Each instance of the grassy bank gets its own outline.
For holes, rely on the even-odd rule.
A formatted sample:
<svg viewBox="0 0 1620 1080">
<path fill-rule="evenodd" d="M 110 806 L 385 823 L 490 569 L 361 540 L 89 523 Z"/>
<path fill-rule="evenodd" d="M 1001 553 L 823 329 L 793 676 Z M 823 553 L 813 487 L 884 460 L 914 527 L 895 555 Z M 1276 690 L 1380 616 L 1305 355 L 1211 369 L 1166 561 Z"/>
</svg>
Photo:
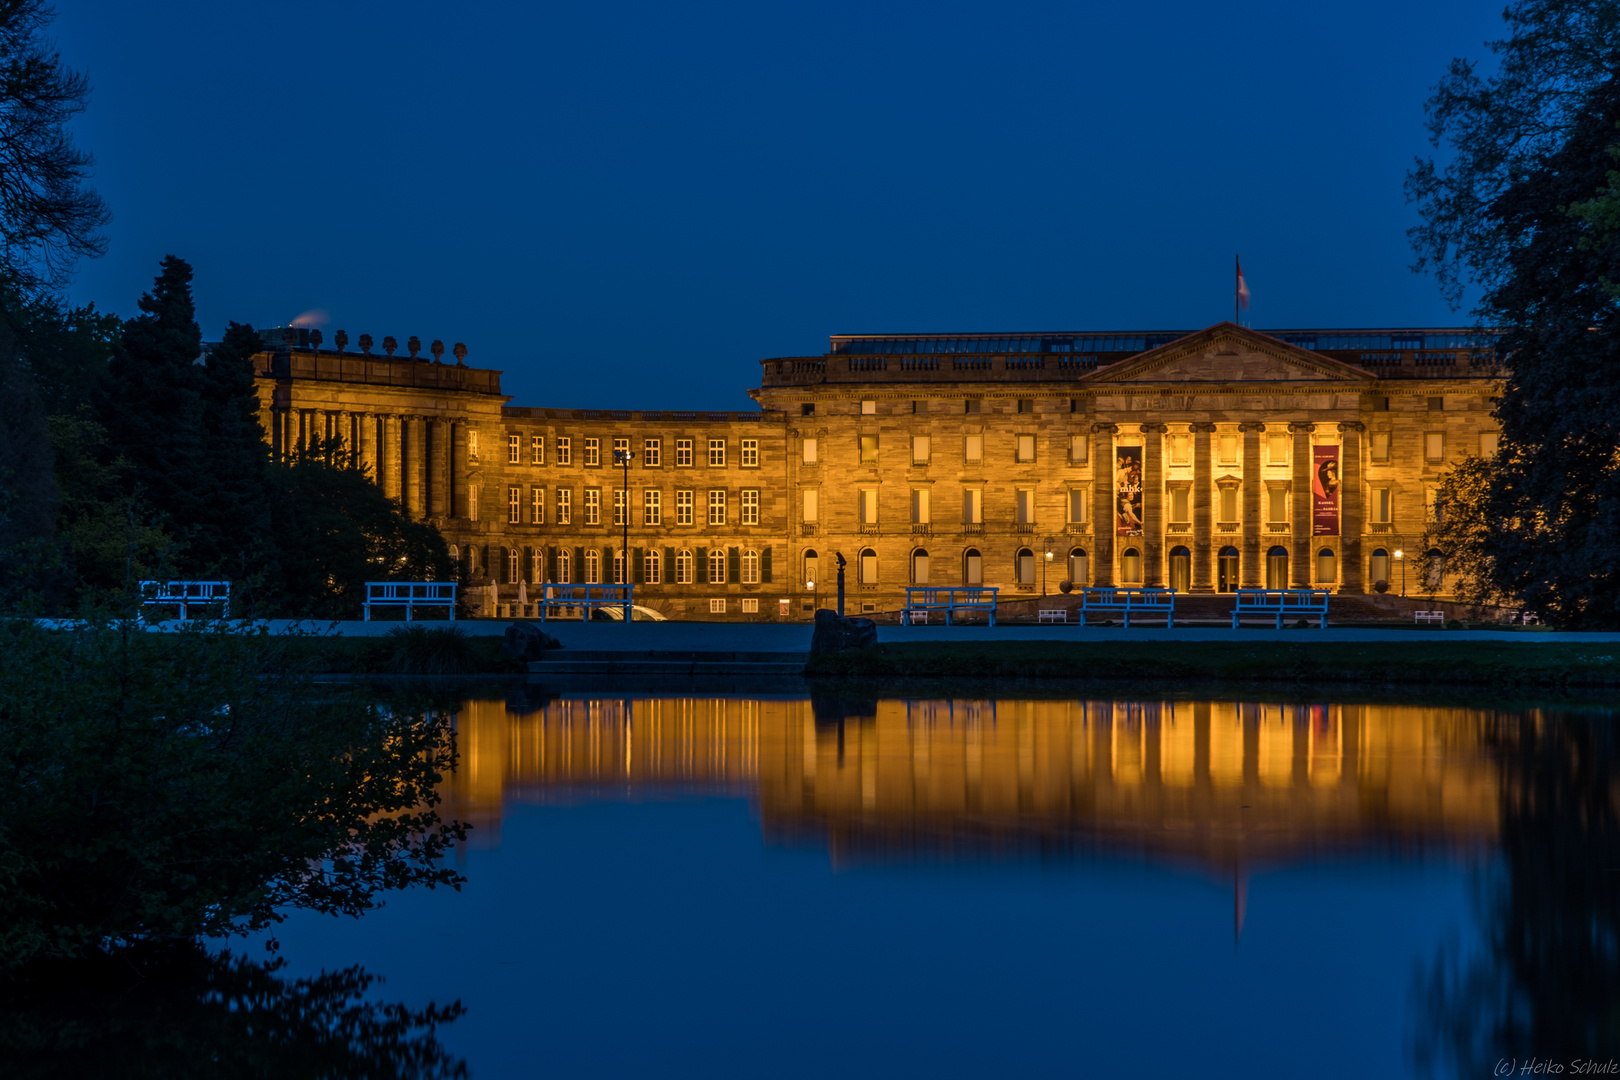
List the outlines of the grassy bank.
<svg viewBox="0 0 1620 1080">
<path fill-rule="evenodd" d="M 505 653 L 501 637 L 468 635 L 449 628 L 414 628 L 406 632 L 373 637 L 313 636 L 292 638 L 281 641 L 272 661 L 314 674 L 375 675 L 423 675 L 526 674 L 527 664 Z"/>
<path fill-rule="evenodd" d="M 1620 686 L 1620 645 L 1595 645 L 1494 642 L 1243 643 L 1239 642 L 1020 642 L 900 643 L 812 658 L 806 673 L 813 678 L 864 679 L 1096 679 L 1164 682 L 1225 681 L 1250 683 L 1585 688 Z"/>
</svg>

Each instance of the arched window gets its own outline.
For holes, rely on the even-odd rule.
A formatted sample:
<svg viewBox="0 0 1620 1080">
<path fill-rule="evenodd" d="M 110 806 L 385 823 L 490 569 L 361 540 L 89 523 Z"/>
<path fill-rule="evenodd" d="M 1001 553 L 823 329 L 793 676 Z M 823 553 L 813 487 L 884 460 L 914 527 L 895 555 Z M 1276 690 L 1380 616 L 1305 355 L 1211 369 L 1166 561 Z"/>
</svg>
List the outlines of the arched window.
<svg viewBox="0 0 1620 1080">
<path fill-rule="evenodd" d="M 506 576 L 505 583 L 512 584 L 517 583 L 520 577 L 520 551 L 516 548 L 507 548 L 506 553 Z"/>
<path fill-rule="evenodd" d="M 1317 554 L 1316 580 L 1320 584 L 1333 584 L 1336 580 L 1336 557 L 1334 551 L 1329 548 L 1322 548 Z"/>
<path fill-rule="evenodd" d="M 1121 582 L 1128 584 L 1139 584 L 1142 580 L 1142 569 L 1140 551 L 1133 547 L 1124 550 L 1121 556 Z"/>
<path fill-rule="evenodd" d="M 694 575 L 694 557 L 691 549 L 680 549 L 676 555 L 675 564 L 676 584 L 692 584 Z"/>
<path fill-rule="evenodd" d="M 760 560 L 759 551 L 752 549 L 746 549 L 741 555 L 741 583 L 745 585 L 755 585 L 760 583 Z"/>
<path fill-rule="evenodd" d="M 559 548 L 557 552 L 556 565 L 556 582 L 560 584 L 568 584 L 572 582 L 572 551 L 567 548 Z"/>
<path fill-rule="evenodd" d="M 625 549 L 621 548 L 614 551 L 612 572 L 613 584 L 627 584 L 627 557 L 628 553 Z"/>
<path fill-rule="evenodd" d="M 533 583 L 541 582 L 546 578 L 543 565 L 544 555 L 543 548 L 537 547 L 530 549 L 530 570 L 529 581 Z"/>
<path fill-rule="evenodd" d="M 1234 592 L 1239 586 L 1240 578 L 1239 574 L 1240 558 L 1238 548 L 1229 545 L 1222 548 L 1218 556 L 1218 580 L 1217 587 L 1219 592 Z"/>
<path fill-rule="evenodd" d="M 600 572 L 601 572 L 599 551 L 595 549 L 588 549 L 585 554 L 585 584 L 601 584 Z"/>
<path fill-rule="evenodd" d="M 470 545 L 466 550 L 466 556 L 467 572 L 469 576 L 477 575 L 478 567 L 478 549 L 476 545 Z"/>
<path fill-rule="evenodd" d="M 1185 593 L 1190 592 L 1191 572 L 1191 556 L 1190 549 L 1184 546 L 1176 546 L 1170 551 L 1168 568 L 1169 572 L 1168 577 L 1169 586 L 1174 592 Z"/>
<path fill-rule="evenodd" d="M 708 583 L 713 584 L 725 584 L 727 581 L 726 550 L 720 546 L 709 549 L 707 560 L 708 564 Z"/>
<path fill-rule="evenodd" d="M 1033 585 L 1035 581 L 1036 567 L 1036 559 L 1034 553 L 1028 548 L 1022 548 L 1017 551 L 1015 558 L 1015 567 L 1017 583 L 1021 585 Z"/>
<path fill-rule="evenodd" d="M 448 551 L 451 561 L 459 566 L 461 558 L 461 550 L 459 545 L 450 545 Z"/>
<path fill-rule="evenodd" d="M 1369 580 L 1376 591 L 1378 584 L 1383 583 L 1386 588 L 1390 579 L 1390 561 L 1387 549 L 1379 548 L 1372 552 L 1369 562 Z"/>
<path fill-rule="evenodd" d="M 868 548 L 863 548 L 859 555 L 859 563 L 860 583 L 864 585 L 875 585 L 878 581 L 878 559 L 875 550 Z"/>
<path fill-rule="evenodd" d="M 914 585 L 927 585 L 929 581 L 929 566 L 930 558 L 927 550 L 919 548 L 912 552 L 911 561 L 911 580 Z"/>
<path fill-rule="evenodd" d="M 1089 583 L 1089 559 L 1086 551 L 1081 548 L 1072 548 L 1068 557 L 1068 576 L 1074 587 L 1082 587 Z"/>
<path fill-rule="evenodd" d="M 1426 554 L 1425 583 L 1427 589 L 1438 590 L 1442 587 L 1444 572 L 1444 556 L 1440 549 L 1432 548 Z"/>
<path fill-rule="evenodd" d="M 803 568 L 802 577 L 803 587 L 808 590 L 815 590 L 820 582 L 818 553 L 813 549 L 807 549 L 803 555 Z"/>
<path fill-rule="evenodd" d="M 649 548 L 645 550 L 644 565 L 644 579 L 647 584 L 660 584 L 663 576 L 663 559 L 662 552 L 656 548 Z"/>
<path fill-rule="evenodd" d="M 976 586 L 983 584 L 982 557 L 979 549 L 969 548 L 964 554 L 964 584 Z"/>
<path fill-rule="evenodd" d="M 1274 546 L 1267 552 L 1266 569 L 1266 589 L 1285 589 L 1288 584 L 1288 554 L 1287 549 L 1281 546 Z"/>
</svg>

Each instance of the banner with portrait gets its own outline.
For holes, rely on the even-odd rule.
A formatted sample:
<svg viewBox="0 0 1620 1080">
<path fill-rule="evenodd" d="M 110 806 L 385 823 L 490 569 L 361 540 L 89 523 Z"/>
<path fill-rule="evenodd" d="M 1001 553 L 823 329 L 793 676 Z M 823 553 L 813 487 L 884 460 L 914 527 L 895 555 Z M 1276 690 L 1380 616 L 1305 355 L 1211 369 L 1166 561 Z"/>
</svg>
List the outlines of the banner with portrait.
<svg viewBox="0 0 1620 1080">
<path fill-rule="evenodd" d="M 1340 447 L 1335 445 L 1318 445 L 1313 448 L 1312 507 L 1313 536 L 1337 536 L 1340 530 Z"/>
<path fill-rule="evenodd" d="M 1124 446 L 1115 448 L 1116 466 L 1115 480 L 1116 490 L 1116 531 L 1118 536 L 1141 536 L 1143 530 L 1142 475 L 1143 448 L 1139 446 Z"/>
</svg>

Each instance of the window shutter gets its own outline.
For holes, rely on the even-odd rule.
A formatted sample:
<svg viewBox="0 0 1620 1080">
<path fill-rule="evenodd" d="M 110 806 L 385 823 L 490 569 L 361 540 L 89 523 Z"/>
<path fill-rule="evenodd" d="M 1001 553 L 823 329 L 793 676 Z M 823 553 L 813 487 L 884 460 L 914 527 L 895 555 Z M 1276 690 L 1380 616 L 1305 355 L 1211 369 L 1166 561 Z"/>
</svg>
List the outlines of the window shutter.
<svg viewBox="0 0 1620 1080">
<path fill-rule="evenodd" d="M 546 577 L 549 582 L 556 582 L 558 575 L 557 559 L 558 561 L 557 548 L 554 546 L 548 546 L 546 550 L 547 552 L 546 563 Z"/>
<path fill-rule="evenodd" d="M 635 584 L 644 584 L 645 578 L 644 549 L 637 547 L 632 550 L 633 575 L 632 579 Z"/>
<path fill-rule="evenodd" d="M 763 583 L 772 583 L 772 548 L 766 545 L 761 552 L 761 579 Z"/>
<path fill-rule="evenodd" d="M 481 550 L 480 555 L 480 562 L 486 578 L 492 581 L 498 581 L 500 569 L 496 567 L 495 572 L 491 573 L 490 549 L 489 545 L 484 545 Z"/>
<path fill-rule="evenodd" d="M 707 548 L 698 546 L 695 550 L 694 582 L 700 584 L 708 583 L 708 571 Z"/>
<path fill-rule="evenodd" d="M 666 546 L 664 563 L 662 568 L 663 572 L 662 580 L 666 583 L 674 583 L 676 573 L 675 548 Z"/>
<path fill-rule="evenodd" d="M 609 546 L 603 548 L 603 559 L 601 575 L 603 584 L 614 584 L 614 573 L 613 566 L 614 550 Z"/>
<path fill-rule="evenodd" d="M 728 547 L 728 581 L 732 583 L 740 583 L 740 549 L 736 547 Z"/>
<path fill-rule="evenodd" d="M 585 549 L 583 545 L 575 548 L 573 553 L 574 563 L 572 581 L 576 583 L 583 583 L 585 579 Z"/>
<path fill-rule="evenodd" d="M 532 573 L 534 548 L 526 545 L 521 552 L 520 578 L 527 580 Z"/>
</svg>

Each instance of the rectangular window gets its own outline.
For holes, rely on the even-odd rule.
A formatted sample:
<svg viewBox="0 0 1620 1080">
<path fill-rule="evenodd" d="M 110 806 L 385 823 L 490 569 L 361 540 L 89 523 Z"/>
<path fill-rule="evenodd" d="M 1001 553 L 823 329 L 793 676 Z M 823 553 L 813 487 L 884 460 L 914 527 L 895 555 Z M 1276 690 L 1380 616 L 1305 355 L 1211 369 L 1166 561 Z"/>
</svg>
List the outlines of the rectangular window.
<svg viewBox="0 0 1620 1080">
<path fill-rule="evenodd" d="M 877 460 L 878 440 L 877 435 L 862 435 L 859 437 L 860 459 L 861 464 L 875 464 Z"/>
<path fill-rule="evenodd" d="M 725 598 L 711 598 L 709 601 L 709 609 L 711 614 L 724 614 L 726 611 L 726 604 L 727 602 Z"/>
<path fill-rule="evenodd" d="M 1387 487 L 1373 488 L 1371 492 L 1372 512 L 1372 522 L 1380 524 L 1388 524 L 1392 522 L 1392 506 L 1391 489 Z"/>
<path fill-rule="evenodd" d="M 724 467 L 726 463 L 726 444 L 724 439 L 709 439 L 708 444 L 708 466 L 713 467 Z"/>
<path fill-rule="evenodd" d="M 586 488 L 584 492 L 584 525 L 600 525 L 600 502 L 601 490 L 597 488 Z"/>
<path fill-rule="evenodd" d="M 675 463 L 677 467 L 691 467 L 693 463 L 693 439 L 676 439 L 676 459 Z"/>
<path fill-rule="evenodd" d="M 862 415 L 876 415 L 876 400 L 862 400 L 860 404 L 860 411 Z"/>
<path fill-rule="evenodd" d="M 751 468 L 759 467 L 759 445 L 757 439 L 743 439 L 740 443 L 740 467 Z"/>
<path fill-rule="evenodd" d="M 1190 489 L 1183 487 L 1170 488 L 1170 494 L 1169 521 L 1176 523 L 1190 523 Z"/>
<path fill-rule="evenodd" d="M 516 524 L 521 523 L 522 493 L 520 486 L 508 486 L 508 523 Z"/>
<path fill-rule="evenodd" d="M 931 491 L 927 489 L 914 489 L 911 494 L 911 519 L 913 524 L 931 524 Z"/>
<path fill-rule="evenodd" d="M 644 440 L 643 461 L 643 466 L 649 468 L 656 468 L 661 467 L 661 439 L 653 438 Z"/>
<path fill-rule="evenodd" d="M 711 489 L 708 494 L 708 525 L 724 525 L 726 521 L 726 500 L 727 494 L 724 489 Z"/>
<path fill-rule="evenodd" d="M 1387 431 L 1375 431 L 1370 433 L 1370 456 L 1372 461 L 1376 463 L 1387 463 L 1389 459 L 1391 439 L 1391 433 Z"/>
<path fill-rule="evenodd" d="M 1089 461 L 1089 438 L 1084 435 L 1071 435 L 1069 439 L 1069 458 L 1071 463 L 1078 464 L 1083 464 Z"/>
<path fill-rule="evenodd" d="M 1034 520 L 1035 509 L 1034 504 L 1034 489 L 1016 489 L 1015 498 L 1016 521 L 1020 524 L 1032 524 Z"/>
<path fill-rule="evenodd" d="M 1069 519 L 1071 523 L 1079 524 L 1086 521 L 1087 493 L 1084 489 L 1070 489 L 1068 502 L 1069 508 Z"/>
<path fill-rule="evenodd" d="M 817 465 L 818 442 L 817 438 L 804 438 L 802 442 L 802 462 L 806 465 Z"/>
<path fill-rule="evenodd" d="M 661 524 L 661 491 L 656 489 L 644 490 L 644 525 L 655 526 Z"/>
<path fill-rule="evenodd" d="M 802 490 L 802 521 L 808 523 L 814 523 L 818 520 L 819 500 L 819 490 L 811 488 Z"/>
<path fill-rule="evenodd" d="M 1233 486 L 1227 486 L 1219 489 L 1219 521 L 1227 523 L 1234 523 L 1238 521 L 1238 489 Z"/>
<path fill-rule="evenodd" d="M 541 487 L 532 487 L 531 492 L 531 524 L 543 524 L 545 519 L 545 489 Z"/>
<path fill-rule="evenodd" d="M 757 597 L 743 597 L 740 601 L 742 613 L 757 613 L 758 609 L 759 601 Z M 746 570 L 744 576 L 744 584 L 750 583 L 747 579 Z"/>
<path fill-rule="evenodd" d="M 530 558 L 529 581 L 537 583 L 546 580 L 544 569 L 545 548 L 540 547 L 530 549 Z"/>
<path fill-rule="evenodd" d="M 1443 514 L 1443 507 L 1438 495 L 1438 489 L 1434 487 L 1426 487 L 1424 492 L 1426 515 L 1426 519 L 1431 523 L 1441 523 Z"/>
<path fill-rule="evenodd" d="M 876 524 L 878 519 L 878 491 L 874 488 L 868 488 L 859 490 L 858 510 L 859 514 L 859 523 L 864 524 Z"/>
<path fill-rule="evenodd" d="M 676 524 L 689 526 L 694 524 L 694 492 L 690 490 L 677 490 L 676 495 Z"/>
<path fill-rule="evenodd" d="M 693 583 L 695 561 L 692 552 L 686 549 L 681 549 L 675 557 L 675 572 L 677 584 L 689 584 Z"/>
<path fill-rule="evenodd" d="M 1495 456 L 1499 446 L 1500 432 L 1481 432 L 1480 437 L 1480 457 L 1490 458 Z"/>
<path fill-rule="evenodd" d="M 544 465 L 544 437 L 539 435 L 533 435 L 530 441 L 531 464 L 536 465 Z"/>
<path fill-rule="evenodd" d="M 571 437 L 557 437 L 556 442 L 556 450 L 557 464 L 563 466 L 571 465 Z"/>
<path fill-rule="evenodd" d="M 1425 459 L 1430 462 L 1437 462 L 1443 459 L 1444 440 L 1443 432 L 1432 431 L 1425 433 Z"/>
<path fill-rule="evenodd" d="M 508 463 L 513 464 L 517 464 L 521 463 L 521 436 L 518 434 L 509 434 L 508 439 Z"/>
<path fill-rule="evenodd" d="M 600 439 L 588 436 L 584 441 L 584 465 L 588 467 L 596 467 L 600 465 Z"/>
<path fill-rule="evenodd" d="M 975 488 L 964 489 L 963 520 L 965 524 L 982 524 L 982 490 Z"/>
<path fill-rule="evenodd" d="M 613 447 L 614 455 L 613 464 L 622 467 L 624 463 L 624 458 L 629 452 L 629 438 L 617 438 L 613 440 Z"/>
<path fill-rule="evenodd" d="M 468 457 L 470 461 L 477 462 L 479 459 L 479 432 L 475 429 L 467 431 L 467 441 Z"/>
<path fill-rule="evenodd" d="M 1035 458 L 1035 435 L 1017 435 L 1016 440 L 1016 460 L 1021 463 L 1033 462 Z"/>
<path fill-rule="evenodd" d="M 559 488 L 557 492 L 557 509 L 556 522 L 560 525 L 571 524 L 571 489 Z"/>
<path fill-rule="evenodd" d="M 1272 487 L 1267 490 L 1268 523 L 1286 523 L 1289 519 L 1289 493 L 1286 488 Z"/>
<path fill-rule="evenodd" d="M 981 403 L 979 399 L 969 399 L 965 401 L 965 414 L 979 414 L 981 411 Z"/>
<path fill-rule="evenodd" d="M 1016 410 L 1018 414 L 1033 414 L 1033 410 L 1034 401 L 1029 399 L 1018 399 Z"/>
<path fill-rule="evenodd" d="M 663 563 L 662 554 L 656 549 L 650 548 L 646 550 L 644 561 L 644 567 L 645 583 L 650 584 L 661 584 Z"/>
<path fill-rule="evenodd" d="M 914 400 L 912 403 L 912 410 L 913 414 L 923 414 L 927 412 L 927 401 Z"/>
<path fill-rule="evenodd" d="M 618 527 L 627 524 L 626 517 L 628 511 L 627 498 L 628 492 L 623 488 L 613 490 L 613 524 Z"/>
<path fill-rule="evenodd" d="M 1218 446 L 1219 463 L 1225 465 L 1238 465 L 1238 435 L 1234 433 L 1220 433 L 1217 440 Z"/>
<path fill-rule="evenodd" d="M 1444 410 L 1444 398 L 1440 396 L 1427 397 L 1427 409 L 1431 412 L 1439 412 Z"/>
<path fill-rule="evenodd" d="M 924 465 L 928 463 L 931 455 L 931 436 L 914 436 L 912 440 L 913 464 Z"/>
<path fill-rule="evenodd" d="M 740 494 L 740 525 L 758 525 L 760 521 L 760 492 L 756 490 L 743 490 Z"/>
<path fill-rule="evenodd" d="M 1190 448 L 1188 435 L 1169 435 L 1169 448 L 1170 464 L 1175 465 L 1185 465 L 1190 463 Z"/>
<path fill-rule="evenodd" d="M 1288 464 L 1289 436 L 1285 434 L 1269 434 L 1267 438 L 1268 450 L 1268 463 L 1273 466 Z"/>
<path fill-rule="evenodd" d="M 475 484 L 468 487 L 468 518 L 472 521 L 479 521 L 479 512 L 480 486 Z"/>
<path fill-rule="evenodd" d="M 982 460 L 983 448 L 983 435 L 966 435 L 965 444 L 965 459 L 967 463 L 977 464 Z"/>
</svg>

